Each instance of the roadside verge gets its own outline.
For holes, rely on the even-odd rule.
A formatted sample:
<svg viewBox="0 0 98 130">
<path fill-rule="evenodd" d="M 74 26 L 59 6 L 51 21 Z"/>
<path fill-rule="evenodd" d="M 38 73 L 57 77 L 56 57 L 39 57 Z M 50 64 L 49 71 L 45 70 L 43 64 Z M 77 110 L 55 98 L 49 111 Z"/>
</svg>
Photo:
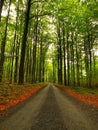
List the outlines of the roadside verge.
<svg viewBox="0 0 98 130">
<path fill-rule="evenodd" d="M 91 93 L 85 94 L 81 94 L 76 92 L 72 89 L 66 88 L 58 85 L 54 85 L 57 87 L 71 96 L 72 96 L 82 101 L 91 105 L 96 106 L 98 107 L 98 94 L 89 94 Z"/>
<path fill-rule="evenodd" d="M 31 96 L 35 94 L 45 87 L 47 85 L 36 85 L 32 86 L 34 85 L 29 85 L 29 87 L 24 87 L 23 90 L 20 91 L 22 91 L 20 95 L 14 96 L 16 97 L 9 99 L 7 96 L 6 100 L 8 100 L 8 101 L 4 103 L 4 102 L 1 101 L 0 104 L 0 112 L 7 110 L 7 109 L 12 107 L 26 100 L 31 97 Z M 12 95 L 16 95 L 15 94 L 11 92 Z"/>
</svg>

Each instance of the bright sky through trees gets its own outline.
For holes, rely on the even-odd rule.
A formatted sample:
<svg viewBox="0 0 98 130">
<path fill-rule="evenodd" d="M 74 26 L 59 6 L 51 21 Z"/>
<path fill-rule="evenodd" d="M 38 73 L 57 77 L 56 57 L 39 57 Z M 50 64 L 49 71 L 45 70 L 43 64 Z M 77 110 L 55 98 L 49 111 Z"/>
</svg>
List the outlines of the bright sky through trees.
<svg viewBox="0 0 98 130">
<path fill-rule="evenodd" d="M 13 18 L 15 20 L 16 15 L 15 6 L 13 3 L 10 8 L 11 9 L 10 14 Z M 2 16 L 7 16 L 8 8 L 9 7 L 4 7 L 2 11 Z"/>
</svg>

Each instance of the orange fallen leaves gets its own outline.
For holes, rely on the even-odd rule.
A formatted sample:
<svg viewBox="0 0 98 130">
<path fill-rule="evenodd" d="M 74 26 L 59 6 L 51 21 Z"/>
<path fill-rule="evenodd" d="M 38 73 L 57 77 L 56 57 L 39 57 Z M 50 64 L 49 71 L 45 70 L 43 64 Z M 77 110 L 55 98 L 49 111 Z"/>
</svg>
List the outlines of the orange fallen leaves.
<svg viewBox="0 0 98 130">
<path fill-rule="evenodd" d="M 76 93 L 70 89 L 63 88 L 64 91 L 70 95 L 81 100 L 82 101 L 84 101 L 86 103 L 91 104 L 95 106 L 98 106 L 98 94 L 92 95 L 80 94 Z"/>
<path fill-rule="evenodd" d="M 14 99 L 9 100 L 9 102 L 5 104 L 1 101 L 0 102 L 0 111 L 6 110 L 11 107 L 14 106 L 19 103 L 27 99 L 31 96 L 36 93 L 44 87 L 35 87 L 33 88 L 29 88 L 26 90 L 25 91 L 23 94 Z"/>
</svg>

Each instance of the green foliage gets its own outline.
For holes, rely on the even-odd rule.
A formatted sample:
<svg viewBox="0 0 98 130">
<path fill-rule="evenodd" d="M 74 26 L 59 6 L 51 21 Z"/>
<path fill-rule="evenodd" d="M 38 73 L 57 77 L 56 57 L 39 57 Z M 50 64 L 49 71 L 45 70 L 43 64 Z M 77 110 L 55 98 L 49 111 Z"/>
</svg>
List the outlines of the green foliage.
<svg viewBox="0 0 98 130">
<path fill-rule="evenodd" d="M 79 78 L 81 87 L 84 83 L 86 87 L 91 77 L 91 82 L 92 87 L 98 87 L 98 66 L 97 61 L 98 63 L 98 58 L 93 50 L 96 50 L 98 40 L 97 36 L 98 30 L 98 2 L 94 0 L 78 1 L 80 0 L 57 0 L 35 1 L 32 0 L 31 3 L 30 16 L 28 29 L 27 40 L 26 56 L 25 61 L 25 66 L 24 70 L 25 74 L 25 81 L 29 79 L 30 83 L 33 76 L 35 76 L 37 81 L 40 73 L 46 79 L 48 72 L 48 78 L 52 80 L 54 78 L 53 71 L 53 64 L 55 67 L 56 76 L 56 81 L 57 81 L 58 55 L 57 51 L 60 46 L 58 45 L 58 41 L 61 40 L 61 44 L 62 58 L 62 69 L 63 73 L 62 76 L 64 76 L 64 44 L 65 46 L 65 50 L 66 72 L 66 76 L 68 79 L 68 62 L 70 63 L 69 66 L 70 82 L 72 85 L 75 77 L 76 86 Z M 13 0 L 11 4 L 11 9 L 9 15 L 7 29 L 7 34 L 5 52 L 5 61 L 3 71 L 3 77 L 5 80 L 7 76 L 9 81 L 12 77 L 12 81 L 14 80 L 15 70 L 17 74 L 17 80 L 18 82 L 19 69 L 21 53 L 21 48 L 23 48 L 22 43 L 23 35 L 23 31 L 26 26 L 24 22 L 25 22 L 25 18 L 27 5 L 27 0 L 22 1 L 22 0 L 15 1 Z M 5 31 L 7 15 L 2 14 L 0 25 L 1 36 L 0 34 L 0 48 L 3 39 L 5 35 Z M 7 14 L 8 12 L 7 8 L 9 4 L 9 1 L 5 1 L 3 10 Z M 33 75 L 33 62 L 35 67 L 35 75 Z M 58 36 L 58 27 L 60 31 L 60 36 Z M 91 55 L 91 61 L 89 60 Z M 79 75 L 81 77 L 78 77 L 78 73 Z M 63 77 L 63 82 L 65 80 Z M 76 68 L 79 67 L 79 70 Z M 1 49 L 0 52 L 1 54 Z M 95 63 L 95 68 L 94 66 Z"/>
<path fill-rule="evenodd" d="M 74 91 L 80 94 L 92 94 L 90 95 L 94 94 L 98 94 L 98 89 L 92 89 L 84 87 L 76 87 L 71 89 L 75 90 Z"/>
</svg>

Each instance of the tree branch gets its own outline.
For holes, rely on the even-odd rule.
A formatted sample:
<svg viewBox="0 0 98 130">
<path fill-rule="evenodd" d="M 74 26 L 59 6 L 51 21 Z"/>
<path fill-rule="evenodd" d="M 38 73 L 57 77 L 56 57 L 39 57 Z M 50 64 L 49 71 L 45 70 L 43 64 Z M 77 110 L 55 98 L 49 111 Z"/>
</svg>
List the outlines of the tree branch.
<svg viewBox="0 0 98 130">
<path fill-rule="evenodd" d="M 41 2 L 42 3 L 43 2 L 47 2 L 44 0 L 42 1 L 35 1 L 30 4 L 33 5 L 34 3 Z"/>
<path fill-rule="evenodd" d="M 31 19 L 38 16 L 39 17 L 45 16 L 48 15 L 49 16 L 53 14 L 51 13 L 45 13 L 38 15 L 34 15 L 29 18 Z"/>
</svg>

